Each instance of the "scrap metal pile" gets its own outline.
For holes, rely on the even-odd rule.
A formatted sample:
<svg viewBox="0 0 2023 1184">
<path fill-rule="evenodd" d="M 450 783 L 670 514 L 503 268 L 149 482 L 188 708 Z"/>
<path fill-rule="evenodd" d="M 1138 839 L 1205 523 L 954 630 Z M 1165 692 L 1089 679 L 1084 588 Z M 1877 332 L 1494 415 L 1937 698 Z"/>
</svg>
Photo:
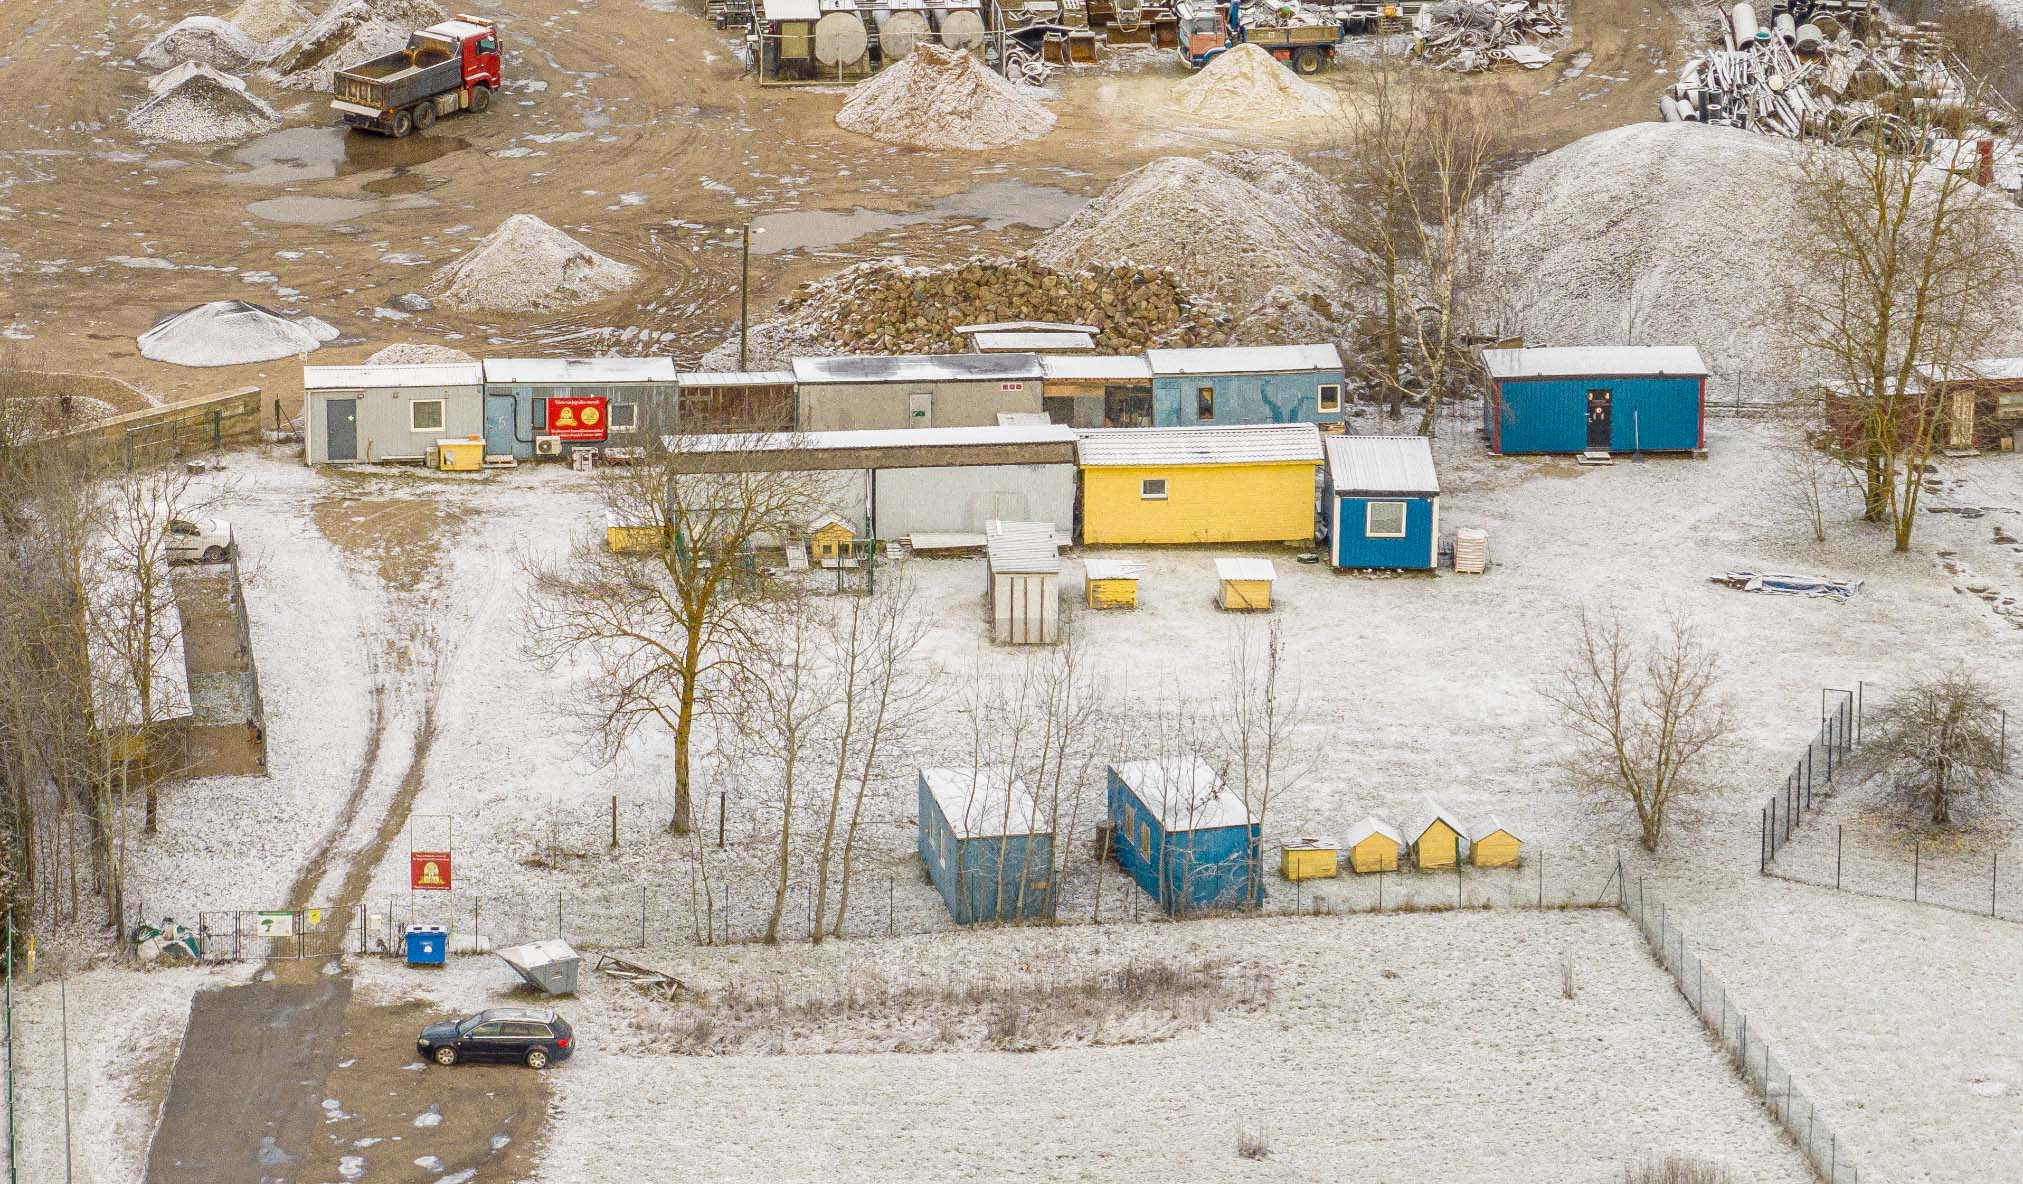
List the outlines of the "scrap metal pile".
<svg viewBox="0 0 2023 1184">
<path fill-rule="evenodd" d="M 1244 27 L 1249 29 L 1327 26 L 1338 24 L 1338 18 L 1332 7 L 1324 8 L 1302 3 L 1297 0 L 1250 0 L 1242 5 L 1241 14 Z"/>
<path fill-rule="evenodd" d="M 1554 51 L 1544 47 L 1564 38 L 1569 28 L 1563 4 L 1556 0 L 1450 0 L 1430 8 L 1430 25 L 1421 41 L 1422 53 L 1433 61 L 1437 68 L 1468 72 L 1482 71 L 1504 62 L 1512 62 L 1534 70 L 1552 62 Z"/>
</svg>

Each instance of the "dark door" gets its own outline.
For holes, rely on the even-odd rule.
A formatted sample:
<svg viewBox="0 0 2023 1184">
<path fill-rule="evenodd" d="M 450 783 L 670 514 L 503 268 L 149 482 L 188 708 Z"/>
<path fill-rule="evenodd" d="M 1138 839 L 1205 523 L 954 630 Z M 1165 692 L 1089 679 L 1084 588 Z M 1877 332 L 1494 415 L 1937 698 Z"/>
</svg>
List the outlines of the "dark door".
<svg viewBox="0 0 2023 1184">
<path fill-rule="evenodd" d="M 1587 425 L 1586 446 L 1589 451 L 1609 451 L 1611 443 L 1612 419 L 1612 392 L 1605 389 L 1587 391 Z"/>
<path fill-rule="evenodd" d="M 326 454 L 329 461 L 356 461 L 357 455 L 356 398 L 336 399 L 326 399 Z"/>
</svg>

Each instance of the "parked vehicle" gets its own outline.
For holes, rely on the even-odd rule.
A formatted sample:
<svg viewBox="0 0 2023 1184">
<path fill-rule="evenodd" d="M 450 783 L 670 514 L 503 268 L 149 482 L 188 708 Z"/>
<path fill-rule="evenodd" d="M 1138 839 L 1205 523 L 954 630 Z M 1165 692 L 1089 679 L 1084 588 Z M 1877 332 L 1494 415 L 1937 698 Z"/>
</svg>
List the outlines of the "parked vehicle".
<svg viewBox="0 0 2023 1184">
<path fill-rule="evenodd" d="M 430 1024 L 419 1032 L 417 1043 L 420 1054 L 444 1067 L 463 1061 L 518 1062 L 538 1070 L 555 1061 L 566 1060 L 574 1051 L 573 1028 L 554 1011 L 542 1008 L 508 1007 L 491 1009 L 461 1019 Z"/>
<path fill-rule="evenodd" d="M 462 110 L 485 112 L 502 80 L 501 43 L 495 22 L 460 14 L 454 18 L 412 33 L 408 47 L 334 73 L 332 108 L 341 113 L 348 127 L 401 137 L 430 128 L 439 116 Z"/>
<path fill-rule="evenodd" d="M 227 558 L 235 541 L 229 522 L 217 518 L 195 519 L 174 518 L 170 520 L 167 535 L 167 555 L 170 563 L 218 563 Z"/>
<path fill-rule="evenodd" d="M 1199 69 L 1228 49 L 1245 42 L 1261 47 L 1301 76 L 1316 74 L 1334 59 L 1342 43 L 1350 37 L 1424 27 L 1425 0 L 1356 0 L 1331 7 L 1332 20 L 1305 24 L 1245 25 L 1241 5 L 1213 0 L 1186 0 L 1178 6 L 1179 52 L 1190 68 Z"/>
</svg>

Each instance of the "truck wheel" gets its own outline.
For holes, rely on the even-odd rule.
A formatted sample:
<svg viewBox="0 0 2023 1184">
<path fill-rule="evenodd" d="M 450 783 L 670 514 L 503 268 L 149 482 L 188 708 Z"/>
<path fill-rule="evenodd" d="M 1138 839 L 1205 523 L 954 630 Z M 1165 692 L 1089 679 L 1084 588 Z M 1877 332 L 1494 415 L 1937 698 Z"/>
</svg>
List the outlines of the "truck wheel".
<svg viewBox="0 0 2023 1184">
<path fill-rule="evenodd" d="M 408 110 L 401 110 L 394 113 L 391 120 L 391 135 L 396 138 L 403 138 L 409 135 L 413 129 L 413 116 Z"/>
<path fill-rule="evenodd" d="M 472 88 L 468 102 L 468 107 L 472 112 L 481 113 L 488 109 L 491 99 L 492 92 L 490 87 L 481 84 Z"/>
<path fill-rule="evenodd" d="M 417 105 L 414 109 L 414 124 L 417 131 L 426 131 L 436 123 L 436 110 L 433 100 L 429 100 Z"/>
<path fill-rule="evenodd" d="M 1292 64 L 1296 73 L 1309 76 L 1317 74 L 1321 69 L 1325 60 L 1317 47 L 1307 46 L 1299 49 L 1295 55 Z"/>
</svg>

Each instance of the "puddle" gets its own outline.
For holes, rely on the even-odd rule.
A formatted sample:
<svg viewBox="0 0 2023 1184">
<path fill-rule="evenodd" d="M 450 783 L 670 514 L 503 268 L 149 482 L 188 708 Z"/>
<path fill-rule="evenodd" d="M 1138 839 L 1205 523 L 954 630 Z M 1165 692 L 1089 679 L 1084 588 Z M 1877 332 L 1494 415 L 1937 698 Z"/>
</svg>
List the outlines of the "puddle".
<svg viewBox="0 0 2023 1184">
<path fill-rule="evenodd" d="M 225 155 L 226 162 L 249 167 L 227 175 L 226 180 L 243 184 L 275 186 L 385 169 L 407 169 L 468 147 L 470 142 L 459 137 L 422 135 L 399 140 L 388 137 L 351 133 L 341 127 L 295 127 L 264 134 Z"/>
<path fill-rule="evenodd" d="M 394 168 L 392 175 L 364 182 L 360 187 L 365 192 L 384 195 L 401 195 L 427 192 L 448 183 L 448 177 L 434 177 L 410 173 L 405 167 Z"/>
<path fill-rule="evenodd" d="M 1065 221 L 1085 206 L 1090 199 L 1054 186 L 1038 185 L 1014 178 L 990 182 L 963 193 L 954 194 L 937 202 L 934 210 L 939 217 L 979 219 L 986 230 L 997 230 L 1016 225 L 1048 230 Z"/>
<path fill-rule="evenodd" d="M 873 210 L 860 207 L 849 210 L 794 210 L 762 215 L 753 219 L 752 253 L 766 255 L 818 250 L 900 227 L 938 221 L 976 221 L 989 231 L 1018 225 L 1042 230 L 1057 226 L 1087 204 L 1088 198 L 1054 187 L 1013 179 L 993 181 L 938 200 L 925 210 L 908 213 Z"/>
<path fill-rule="evenodd" d="M 385 211 L 436 205 L 433 200 L 417 195 L 391 201 L 364 198 L 287 195 L 253 202 L 246 206 L 246 211 L 265 220 L 298 225 L 327 226 Z"/>
<path fill-rule="evenodd" d="M 898 214 L 858 208 L 847 212 L 823 210 L 793 211 L 763 215 L 753 219 L 752 250 L 754 254 L 768 255 L 833 246 L 885 230 L 932 220 L 932 214 Z"/>
</svg>

